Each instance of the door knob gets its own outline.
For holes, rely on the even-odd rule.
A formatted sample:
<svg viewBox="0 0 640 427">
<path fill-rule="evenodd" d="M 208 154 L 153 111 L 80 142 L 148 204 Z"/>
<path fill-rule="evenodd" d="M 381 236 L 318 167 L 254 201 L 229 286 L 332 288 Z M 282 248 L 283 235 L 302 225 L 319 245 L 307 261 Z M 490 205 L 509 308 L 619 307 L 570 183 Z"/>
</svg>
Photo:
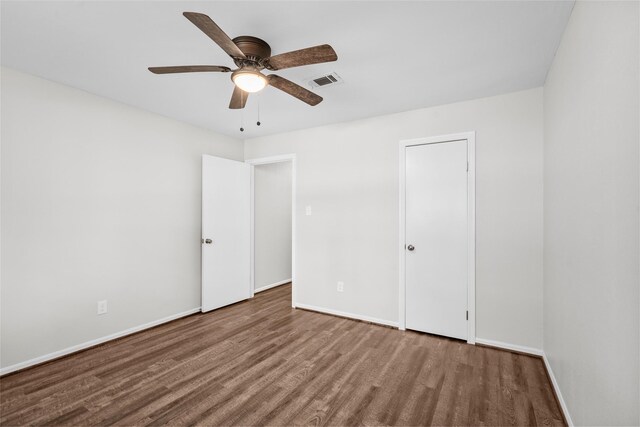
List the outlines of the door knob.
<svg viewBox="0 0 640 427">
<path fill-rule="evenodd" d="M 212 242 L 212 240 L 207 238 L 207 239 L 204 240 L 204 243 L 207 244 L 211 244 Z"/>
<path fill-rule="evenodd" d="M 407 248 L 409 251 L 414 251 L 415 247 L 412 245 L 408 245 Z"/>
</svg>

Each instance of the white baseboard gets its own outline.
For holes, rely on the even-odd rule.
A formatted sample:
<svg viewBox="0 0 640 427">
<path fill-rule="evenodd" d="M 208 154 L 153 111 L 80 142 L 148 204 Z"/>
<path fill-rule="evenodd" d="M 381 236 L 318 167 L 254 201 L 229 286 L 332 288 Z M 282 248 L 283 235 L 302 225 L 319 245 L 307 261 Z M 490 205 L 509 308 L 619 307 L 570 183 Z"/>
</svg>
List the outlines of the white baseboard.
<svg viewBox="0 0 640 427">
<path fill-rule="evenodd" d="M 554 389 L 562 411 L 565 417 L 567 424 L 571 427 L 575 426 L 570 416 L 568 408 L 564 400 L 558 384 L 552 369 L 548 360 L 546 354 L 543 353 L 542 357 L 547 371 L 551 380 Z"/>
<path fill-rule="evenodd" d="M 497 341 L 479 338 L 476 338 L 476 343 L 488 346 L 519 352 L 533 355 L 538 356 L 543 356 L 544 352 L 540 349 L 518 345 Z"/>
<path fill-rule="evenodd" d="M 380 319 L 367 316 L 350 313 L 316 306 L 298 303 L 293 303 L 294 308 L 299 308 L 322 313 L 327 314 L 358 320 L 364 321 L 397 328 L 399 327 L 399 323 L 397 322 Z"/>
<path fill-rule="evenodd" d="M 48 361 L 85 349 L 119 338 L 175 320 L 201 311 L 200 306 L 187 311 L 176 314 L 154 321 L 118 332 L 76 345 L 57 351 L 9 366 L 0 369 L 0 375 L 3 375 Z"/>
<path fill-rule="evenodd" d="M 275 287 L 286 284 L 292 282 L 292 278 L 281 281 L 264 286 L 263 286 L 254 290 L 254 293 L 258 293 Z"/>
</svg>

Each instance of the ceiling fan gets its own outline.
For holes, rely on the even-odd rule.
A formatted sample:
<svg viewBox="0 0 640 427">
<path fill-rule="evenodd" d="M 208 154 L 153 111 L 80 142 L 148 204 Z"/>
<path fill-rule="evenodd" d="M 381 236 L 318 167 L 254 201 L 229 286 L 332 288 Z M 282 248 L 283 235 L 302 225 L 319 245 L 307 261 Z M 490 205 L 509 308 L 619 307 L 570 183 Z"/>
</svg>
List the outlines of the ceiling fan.
<svg viewBox="0 0 640 427">
<path fill-rule="evenodd" d="M 219 72 L 226 73 L 231 72 L 231 79 L 235 85 L 229 106 L 230 109 L 241 109 L 245 107 L 249 93 L 257 92 L 269 85 L 281 90 L 312 106 L 319 104 L 323 98 L 299 85 L 275 74 L 265 75 L 260 72 L 265 69 L 272 71 L 312 64 L 336 61 L 337 55 L 331 46 L 326 44 L 271 56 L 271 49 L 268 43 L 258 38 L 251 36 L 241 36 L 231 39 L 208 15 L 192 12 L 184 12 L 183 15 L 216 43 L 231 57 L 238 68 L 234 70 L 224 66 L 201 65 L 183 66 L 149 67 L 150 72 L 157 74 L 201 72 Z"/>
</svg>

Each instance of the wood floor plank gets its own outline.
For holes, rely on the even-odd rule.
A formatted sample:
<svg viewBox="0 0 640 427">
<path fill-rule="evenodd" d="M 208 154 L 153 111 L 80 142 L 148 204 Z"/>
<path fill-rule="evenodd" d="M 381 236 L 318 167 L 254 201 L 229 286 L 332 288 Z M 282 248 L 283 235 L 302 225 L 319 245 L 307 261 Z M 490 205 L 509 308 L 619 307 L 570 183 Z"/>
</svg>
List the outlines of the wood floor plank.
<svg viewBox="0 0 640 427">
<path fill-rule="evenodd" d="M 291 286 L 285 285 L 260 293 L 255 298 L 208 313 L 190 316 L 74 354 L 64 358 L 0 378 L 0 422 L 3 426 L 34 425 L 172 425 L 287 425 L 465 425 L 482 426 L 505 425 L 563 425 L 564 421 L 541 359 L 485 347 L 474 346 L 455 340 L 291 308 Z"/>
</svg>

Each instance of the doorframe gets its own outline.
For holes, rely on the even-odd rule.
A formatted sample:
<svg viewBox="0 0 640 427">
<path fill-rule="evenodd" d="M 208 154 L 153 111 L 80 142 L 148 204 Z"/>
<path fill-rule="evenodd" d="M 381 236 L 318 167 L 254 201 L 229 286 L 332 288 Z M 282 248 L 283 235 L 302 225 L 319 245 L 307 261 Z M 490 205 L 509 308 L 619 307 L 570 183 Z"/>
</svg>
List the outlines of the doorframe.
<svg viewBox="0 0 640 427">
<path fill-rule="evenodd" d="M 292 252 L 291 256 L 292 268 L 291 274 L 292 290 L 292 299 L 291 304 L 294 309 L 297 294 L 296 289 L 296 154 L 284 154 L 280 155 L 244 160 L 250 167 L 250 266 L 250 275 L 251 299 L 254 295 L 255 285 L 255 190 L 254 186 L 255 182 L 255 166 L 259 165 L 288 162 L 291 161 L 292 171 L 291 179 L 292 195 L 292 209 L 291 213 L 292 225 Z"/>
<path fill-rule="evenodd" d="M 476 197 L 475 174 L 476 169 L 475 148 L 475 131 L 420 138 L 399 141 L 399 240 L 398 244 L 399 264 L 399 330 L 406 330 L 406 266 L 405 262 L 406 254 L 405 246 L 406 240 L 406 148 L 413 146 L 451 142 L 463 140 L 467 140 L 467 157 L 469 162 L 467 177 L 467 214 L 468 218 L 467 249 L 468 268 L 467 291 L 467 308 L 469 315 L 467 326 L 467 343 L 476 344 L 476 300 L 475 296 L 476 268 L 476 216 L 475 201 Z"/>
</svg>

